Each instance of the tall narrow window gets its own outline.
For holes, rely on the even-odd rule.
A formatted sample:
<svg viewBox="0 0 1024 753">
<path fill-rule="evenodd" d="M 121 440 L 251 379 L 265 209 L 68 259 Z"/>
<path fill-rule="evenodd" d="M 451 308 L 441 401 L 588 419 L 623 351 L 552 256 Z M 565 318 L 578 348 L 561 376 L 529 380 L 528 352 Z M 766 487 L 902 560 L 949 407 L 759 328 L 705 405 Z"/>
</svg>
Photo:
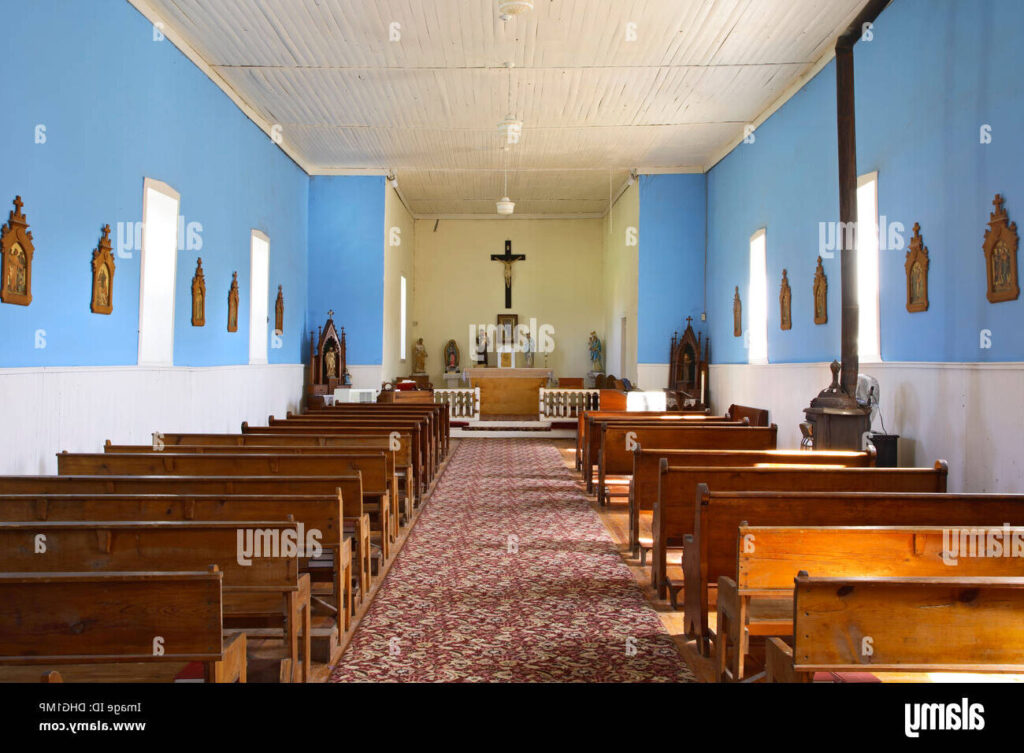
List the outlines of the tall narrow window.
<svg viewBox="0 0 1024 753">
<path fill-rule="evenodd" d="M 857 202 L 857 274 L 859 319 L 858 355 L 861 362 L 880 362 L 879 271 L 879 253 L 877 171 L 858 177 Z"/>
<path fill-rule="evenodd" d="M 181 195 L 165 183 L 147 178 L 144 183 L 139 323 L 138 365 L 172 365 L 174 344 L 174 300 L 175 292 L 178 218 Z"/>
<path fill-rule="evenodd" d="M 749 327 L 749 344 L 748 363 L 766 364 L 768 360 L 767 333 L 767 285 L 766 252 L 766 230 L 762 228 L 752 235 L 750 241 L 750 278 L 748 299 L 749 311 L 748 319 Z"/>
<path fill-rule="evenodd" d="M 257 230 L 251 230 L 250 303 L 249 364 L 267 364 L 269 273 L 269 238 L 263 233 Z"/>
<path fill-rule="evenodd" d="M 400 357 L 402 361 L 406 361 L 407 351 L 407 282 L 406 278 L 403 274 L 400 278 Z"/>
</svg>

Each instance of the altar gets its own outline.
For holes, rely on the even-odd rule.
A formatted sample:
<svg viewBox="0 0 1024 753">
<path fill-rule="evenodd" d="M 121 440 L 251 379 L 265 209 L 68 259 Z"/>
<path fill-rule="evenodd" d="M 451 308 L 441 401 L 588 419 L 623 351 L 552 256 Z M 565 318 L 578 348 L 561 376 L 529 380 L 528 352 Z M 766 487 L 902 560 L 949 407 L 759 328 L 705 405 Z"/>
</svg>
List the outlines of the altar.
<svg viewBox="0 0 1024 753">
<path fill-rule="evenodd" d="M 480 410 L 481 418 L 493 417 L 537 415 L 539 407 L 539 390 L 547 384 L 553 372 L 549 369 L 541 368 L 465 368 L 465 375 L 472 387 L 480 387 Z"/>
</svg>

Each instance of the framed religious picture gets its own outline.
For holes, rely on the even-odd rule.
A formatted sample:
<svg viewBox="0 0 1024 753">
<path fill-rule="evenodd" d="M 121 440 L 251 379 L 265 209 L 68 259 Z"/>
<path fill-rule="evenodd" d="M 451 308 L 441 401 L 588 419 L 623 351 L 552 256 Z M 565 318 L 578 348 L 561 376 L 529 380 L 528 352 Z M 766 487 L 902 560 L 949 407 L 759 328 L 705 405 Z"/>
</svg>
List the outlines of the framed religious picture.
<svg viewBox="0 0 1024 753">
<path fill-rule="evenodd" d="M 823 270 L 822 257 L 818 256 L 817 263 L 813 286 L 814 312 L 814 324 L 824 324 L 828 322 L 827 307 L 827 293 L 828 287 L 827 278 Z"/>
<path fill-rule="evenodd" d="M 1016 223 L 1009 223 L 1002 196 L 997 194 L 992 202 L 996 209 L 990 215 L 989 228 L 985 234 L 983 249 L 986 263 L 987 297 L 991 303 L 1015 300 L 1019 297 L 1017 255 L 1019 238 L 1017 234 Z"/>
<path fill-rule="evenodd" d="M 742 305 L 738 289 L 736 285 L 733 304 L 733 331 L 735 337 L 742 337 Z"/>
<path fill-rule="evenodd" d="M 791 330 L 792 326 L 791 311 L 791 291 L 786 268 L 783 271 L 779 298 L 780 304 L 780 326 L 781 330 Z"/>
<path fill-rule="evenodd" d="M 104 226 L 99 244 L 92 254 L 92 280 L 91 309 L 93 313 L 108 315 L 112 313 L 112 289 L 115 264 L 111 251 L 110 234 L 110 227 L 108 223 Z"/>
<path fill-rule="evenodd" d="M 284 316 L 284 303 L 282 287 L 283 286 L 279 285 L 275 306 L 275 333 L 279 336 L 283 334 Z"/>
<path fill-rule="evenodd" d="M 191 322 L 193 326 L 201 327 L 205 325 L 205 306 L 206 292 L 205 279 L 202 267 L 202 262 L 201 257 L 197 259 L 197 267 L 191 284 L 192 302 L 192 311 Z"/>
<path fill-rule="evenodd" d="M 232 282 L 229 290 L 228 301 L 228 315 L 227 332 L 237 332 L 238 326 L 238 309 L 239 297 L 237 275 L 237 270 L 233 274 Z"/>
<path fill-rule="evenodd" d="M 28 306 L 31 302 L 32 263 L 34 252 L 32 236 L 25 216 L 22 212 L 23 202 L 19 195 L 13 201 L 15 208 L 9 215 L 9 221 L 0 228 L 0 286 L 0 302 Z"/>
<path fill-rule="evenodd" d="M 913 228 L 914 234 L 910 242 L 905 261 L 906 282 L 907 294 L 906 308 L 909 313 L 927 311 L 929 305 L 928 290 L 929 253 L 923 242 L 920 232 L 920 225 L 916 222 Z"/>
</svg>

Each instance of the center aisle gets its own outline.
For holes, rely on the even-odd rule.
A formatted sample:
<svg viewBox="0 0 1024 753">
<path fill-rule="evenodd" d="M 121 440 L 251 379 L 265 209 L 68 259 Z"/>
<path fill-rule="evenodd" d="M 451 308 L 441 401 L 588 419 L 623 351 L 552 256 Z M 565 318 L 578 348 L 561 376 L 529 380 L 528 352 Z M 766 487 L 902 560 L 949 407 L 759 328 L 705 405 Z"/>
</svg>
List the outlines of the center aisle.
<svg viewBox="0 0 1024 753">
<path fill-rule="evenodd" d="M 332 682 L 446 681 L 548 682 L 692 681 L 692 676 L 654 610 L 648 604 L 604 526 L 576 486 L 557 449 L 546 440 L 502 439 L 462 439 L 427 505 L 331 678 Z"/>
</svg>

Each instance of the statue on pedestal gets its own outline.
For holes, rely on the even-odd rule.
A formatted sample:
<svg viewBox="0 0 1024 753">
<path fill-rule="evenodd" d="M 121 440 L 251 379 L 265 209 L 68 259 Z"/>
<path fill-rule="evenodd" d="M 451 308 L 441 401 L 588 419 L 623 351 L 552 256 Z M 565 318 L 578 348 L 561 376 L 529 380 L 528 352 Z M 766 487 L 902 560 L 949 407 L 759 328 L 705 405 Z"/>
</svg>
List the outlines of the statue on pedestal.
<svg viewBox="0 0 1024 753">
<path fill-rule="evenodd" d="M 531 336 L 525 336 L 522 340 L 522 351 L 524 356 L 525 368 L 534 368 L 535 342 Z"/>
<path fill-rule="evenodd" d="M 426 364 L 427 356 L 426 349 L 423 343 L 423 339 L 419 338 L 413 348 L 413 374 L 421 375 L 426 373 Z"/>
<path fill-rule="evenodd" d="M 591 331 L 588 343 L 588 348 L 593 372 L 599 373 L 603 371 L 602 356 L 602 344 L 595 331 Z"/>
<path fill-rule="evenodd" d="M 460 363 L 460 356 L 458 347 L 454 339 L 447 341 L 443 352 L 444 356 L 445 373 L 454 373 L 459 371 Z"/>
</svg>

